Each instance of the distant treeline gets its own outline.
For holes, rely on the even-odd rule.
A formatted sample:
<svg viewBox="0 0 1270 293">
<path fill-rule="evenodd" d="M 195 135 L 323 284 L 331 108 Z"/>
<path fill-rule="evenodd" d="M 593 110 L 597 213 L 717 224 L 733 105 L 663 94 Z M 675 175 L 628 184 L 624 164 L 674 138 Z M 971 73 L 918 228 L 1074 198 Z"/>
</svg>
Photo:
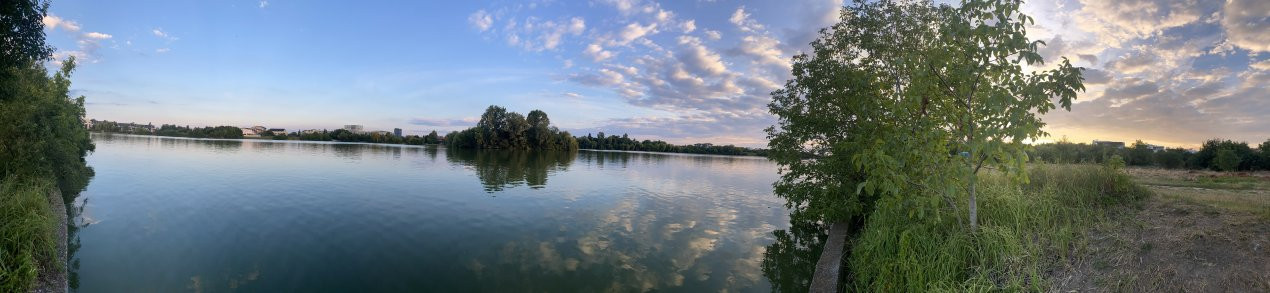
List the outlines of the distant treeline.
<svg viewBox="0 0 1270 293">
<path fill-rule="evenodd" d="M 367 132 L 357 133 L 344 129 L 284 133 L 262 132 L 260 136 L 267 139 L 288 140 L 357 142 L 412 145 L 443 144 L 453 148 L 484 149 L 552 150 L 566 150 L 589 149 L 726 155 L 767 156 L 767 150 L 762 149 L 704 143 L 685 145 L 676 145 L 658 140 L 635 140 L 625 134 L 606 136 L 602 131 L 595 136 L 589 135 L 576 137 L 551 125 L 547 113 L 535 109 L 525 116 L 498 106 L 489 106 L 476 126 L 460 131 L 451 132 L 442 137 L 435 130 L 424 136 L 412 135 L 402 136 L 381 132 Z M 92 120 L 90 131 L 179 137 L 244 139 L 242 129 L 232 126 L 198 127 L 181 126 L 165 124 L 157 128 L 150 124 L 121 123 L 117 122 Z"/>
<path fill-rule="evenodd" d="M 92 120 L 90 131 L 176 137 L 230 139 L 240 139 L 244 138 L 242 129 L 234 126 L 195 127 L 164 124 L 156 128 L 151 124 L 124 123 L 102 120 Z M 268 130 L 260 134 L 262 138 L 277 140 L 331 141 L 418 145 L 442 143 L 442 139 L 435 130 L 425 136 L 411 135 L 399 136 L 377 132 L 356 133 L 343 129 L 317 131 L 282 133 L 274 133 Z"/>
<path fill-rule="evenodd" d="M 567 131 L 561 131 L 556 127 L 550 125 L 550 121 L 546 113 L 540 110 L 530 111 L 527 117 L 515 112 L 509 112 L 503 107 L 491 105 L 487 109 L 476 126 L 461 131 L 448 133 L 444 139 L 449 147 L 458 148 L 485 149 L 555 150 L 577 150 L 579 146 L 578 141 Z"/>
<path fill-rule="evenodd" d="M 1200 150 L 1194 152 L 1180 148 L 1155 149 L 1140 140 L 1124 148 L 1111 146 L 1080 143 L 1061 142 L 1037 145 L 1028 153 L 1034 160 L 1052 163 L 1102 163 L 1113 155 L 1121 157 L 1128 166 L 1149 166 L 1174 169 L 1204 169 L 1226 171 L 1270 170 L 1270 139 L 1262 143 L 1255 150 L 1248 143 L 1213 139 L 1205 142 Z"/>
<path fill-rule="evenodd" d="M 240 128 L 232 126 L 198 127 L 180 126 L 176 125 L 164 124 L 157 128 L 150 124 L 121 123 L 112 121 L 98 120 L 92 120 L 91 126 L 87 128 L 91 131 L 115 133 L 122 133 L 179 137 L 202 138 L 236 139 L 243 138 L 242 132 Z"/>
<path fill-rule="evenodd" d="M 768 152 L 764 149 L 757 149 L 728 145 L 718 146 L 708 143 L 703 143 L 688 145 L 674 145 L 663 141 L 637 140 L 629 138 L 627 134 L 620 136 L 615 135 L 605 136 L 604 132 L 599 132 L 594 138 L 590 133 L 585 136 L 576 138 L 580 149 L 640 151 L 682 153 L 728 155 L 765 156 Z"/>
<path fill-rule="evenodd" d="M 424 136 L 412 135 L 400 136 L 376 132 L 362 133 L 356 133 L 343 129 L 338 129 L 331 131 L 291 133 L 289 138 L 293 138 L 298 140 L 315 141 L 365 142 L 370 143 L 399 144 L 415 145 L 438 144 L 442 142 L 438 134 L 435 130 Z M 274 139 L 280 139 L 275 134 Z"/>
</svg>

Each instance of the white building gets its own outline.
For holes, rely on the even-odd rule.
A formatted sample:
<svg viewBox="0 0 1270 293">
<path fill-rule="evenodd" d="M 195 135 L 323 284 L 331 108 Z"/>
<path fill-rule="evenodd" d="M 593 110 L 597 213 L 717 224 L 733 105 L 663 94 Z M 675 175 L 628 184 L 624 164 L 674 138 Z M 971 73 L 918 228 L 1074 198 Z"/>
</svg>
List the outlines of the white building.
<svg viewBox="0 0 1270 293">
<path fill-rule="evenodd" d="M 241 128 L 242 133 L 244 137 L 258 137 L 260 136 L 258 131 L 255 130 L 257 129 L 251 128 Z"/>
<path fill-rule="evenodd" d="M 359 134 L 364 132 L 364 127 L 361 125 L 346 125 L 345 124 L 344 129 L 350 131 L 350 132 Z"/>
</svg>

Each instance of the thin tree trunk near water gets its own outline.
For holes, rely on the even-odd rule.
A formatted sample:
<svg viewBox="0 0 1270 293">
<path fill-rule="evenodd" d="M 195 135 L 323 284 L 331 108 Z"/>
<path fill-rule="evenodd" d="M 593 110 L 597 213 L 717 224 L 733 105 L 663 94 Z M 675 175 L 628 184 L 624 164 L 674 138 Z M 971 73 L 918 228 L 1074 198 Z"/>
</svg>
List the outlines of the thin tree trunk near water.
<svg viewBox="0 0 1270 293">
<path fill-rule="evenodd" d="M 969 189 L 969 215 L 970 229 L 972 233 L 977 232 L 977 214 L 976 191 L 976 187 L 977 175 L 975 172 L 971 172 L 970 176 Z"/>
</svg>

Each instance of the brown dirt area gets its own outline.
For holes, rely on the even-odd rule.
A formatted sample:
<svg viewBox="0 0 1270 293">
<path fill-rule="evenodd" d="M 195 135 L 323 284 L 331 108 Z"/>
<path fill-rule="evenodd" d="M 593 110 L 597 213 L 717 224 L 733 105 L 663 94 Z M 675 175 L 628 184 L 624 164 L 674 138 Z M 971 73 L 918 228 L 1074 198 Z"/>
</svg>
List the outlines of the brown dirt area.
<svg viewBox="0 0 1270 293">
<path fill-rule="evenodd" d="M 1199 172 L 1130 169 L 1136 180 L 1150 188 L 1156 194 L 1136 206 L 1116 211 L 1087 233 L 1088 244 L 1074 251 L 1069 262 L 1052 275 L 1054 292 L 1270 292 L 1270 187 L 1270 173 L 1248 174 L 1211 174 Z"/>
</svg>

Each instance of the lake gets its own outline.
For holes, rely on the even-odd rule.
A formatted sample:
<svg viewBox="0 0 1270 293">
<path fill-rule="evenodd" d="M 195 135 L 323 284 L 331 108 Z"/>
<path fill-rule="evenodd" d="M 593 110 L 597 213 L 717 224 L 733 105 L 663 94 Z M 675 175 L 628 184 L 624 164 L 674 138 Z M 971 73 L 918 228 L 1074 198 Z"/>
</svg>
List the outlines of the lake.
<svg viewBox="0 0 1270 293">
<path fill-rule="evenodd" d="M 74 277 L 79 292 L 312 292 L 316 291 L 463 292 L 543 292 L 666 291 L 699 292 L 773 290 L 760 268 L 766 247 L 775 241 L 772 231 L 789 227 L 784 201 L 772 195 L 771 183 L 778 179 L 777 165 L 763 158 L 595 151 L 547 152 L 453 150 L 439 147 L 254 140 L 206 140 L 124 135 L 92 134 L 98 149 L 86 159 L 98 174 L 75 201 L 78 209 Z"/>
</svg>

